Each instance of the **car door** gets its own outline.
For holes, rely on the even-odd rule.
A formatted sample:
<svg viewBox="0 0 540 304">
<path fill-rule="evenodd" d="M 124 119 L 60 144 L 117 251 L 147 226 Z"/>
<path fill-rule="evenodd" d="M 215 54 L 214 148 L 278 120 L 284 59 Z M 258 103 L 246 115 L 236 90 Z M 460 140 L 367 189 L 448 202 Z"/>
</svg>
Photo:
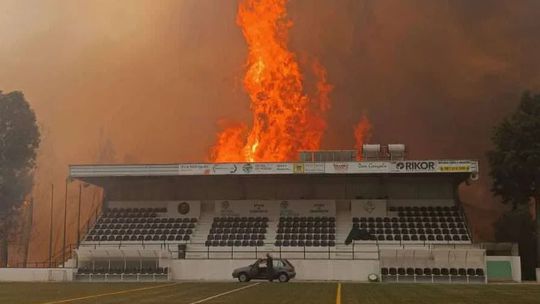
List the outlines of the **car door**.
<svg viewBox="0 0 540 304">
<path fill-rule="evenodd" d="M 274 272 L 277 274 L 280 270 L 281 272 L 285 266 L 283 262 L 284 261 L 278 260 L 274 260 L 273 263 Z"/>
<path fill-rule="evenodd" d="M 253 278 L 262 279 L 266 279 L 267 277 L 267 263 L 266 259 L 262 259 L 258 261 L 257 273 L 255 277 Z"/>
</svg>

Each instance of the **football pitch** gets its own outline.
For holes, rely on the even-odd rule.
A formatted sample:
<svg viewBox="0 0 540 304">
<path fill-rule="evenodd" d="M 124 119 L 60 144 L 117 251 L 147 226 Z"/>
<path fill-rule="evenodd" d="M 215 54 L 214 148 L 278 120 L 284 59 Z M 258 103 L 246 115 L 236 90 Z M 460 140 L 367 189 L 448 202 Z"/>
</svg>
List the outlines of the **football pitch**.
<svg viewBox="0 0 540 304">
<path fill-rule="evenodd" d="M 237 283 L 197 283 L 179 282 L 177 283 L 46 283 L 0 283 L 0 303 L 58 304 L 63 303 L 88 304 L 110 304 L 125 303 L 134 304 L 145 303 L 176 304 L 223 303 L 255 303 L 268 304 L 273 303 L 320 304 L 392 303 L 540 303 L 540 285 L 531 284 L 485 285 L 388 284 L 346 283 L 311 283 L 293 282 L 285 284 L 261 282 L 243 284 Z"/>
</svg>

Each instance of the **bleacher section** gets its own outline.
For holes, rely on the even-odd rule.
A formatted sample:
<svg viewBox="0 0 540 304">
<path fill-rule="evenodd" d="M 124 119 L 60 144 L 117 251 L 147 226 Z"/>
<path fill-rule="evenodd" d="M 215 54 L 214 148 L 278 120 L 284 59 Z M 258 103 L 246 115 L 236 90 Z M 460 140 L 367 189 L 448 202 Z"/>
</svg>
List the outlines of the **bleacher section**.
<svg viewBox="0 0 540 304">
<path fill-rule="evenodd" d="M 276 239 L 274 244 L 278 247 L 320 247 L 335 246 L 336 232 L 335 225 L 336 217 L 328 217 L 325 216 L 321 217 L 280 217 L 278 224 Z"/>
<path fill-rule="evenodd" d="M 378 241 L 383 242 L 387 241 L 392 242 L 399 241 L 425 242 L 429 243 L 434 242 L 457 243 L 470 242 L 470 237 L 463 218 L 455 206 L 407 206 L 403 207 L 389 207 L 388 217 L 353 217 L 352 222 L 353 227 L 367 232 L 364 236 L 364 240 Z"/>
<path fill-rule="evenodd" d="M 264 257 L 269 253 L 276 257 L 296 260 L 357 262 L 365 266 L 355 271 L 379 273 L 382 281 L 397 282 L 485 282 L 485 259 L 481 250 L 474 251 L 464 216 L 451 200 L 413 200 L 405 201 L 382 199 L 326 200 L 214 200 L 204 201 L 108 202 L 77 250 L 79 266 L 75 278 L 82 281 L 151 281 L 168 280 L 174 277 L 192 278 L 174 271 L 191 263 L 199 264 L 206 260 L 222 267 L 219 261 L 227 260 L 239 265 L 246 261 Z M 355 235 L 351 243 L 347 237 Z M 318 277 L 313 273 L 307 278 Z M 355 229 L 362 232 L 354 235 Z"/>
<path fill-rule="evenodd" d="M 104 212 L 85 238 L 86 241 L 93 242 L 155 241 L 170 242 L 187 242 L 189 241 L 197 222 L 197 218 L 167 217 L 167 208 L 111 208 Z"/>
<path fill-rule="evenodd" d="M 257 246 L 263 246 L 266 236 L 268 225 L 268 217 L 215 217 L 205 243 L 205 246 L 209 247 L 211 246 L 215 247 L 248 246 L 252 247 Z"/>
<path fill-rule="evenodd" d="M 127 262 L 125 261 L 98 261 L 100 260 L 87 263 L 79 267 L 75 277 L 79 281 L 161 281 L 168 280 L 168 268 L 164 267 L 159 267 L 156 260 L 148 261 L 143 261 L 135 260 Z"/>
<path fill-rule="evenodd" d="M 414 268 L 410 267 L 406 268 L 389 268 L 383 267 L 381 270 L 382 281 L 387 282 L 435 282 L 477 282 L 482 283 L 485 279 L 484 270 L 480 268 Z"/>
<path fill-rule="evenodd" d="M 485 274 L 485 250 L 469 248 L 465 249 L 443 248 L 429 250 L 424 248 L 418 248 L 416 249 L 380 249 L 381 279 L 384 282 L 442 282 L 465 283 L 484 283 L 486 279 Z"/>
</svg>

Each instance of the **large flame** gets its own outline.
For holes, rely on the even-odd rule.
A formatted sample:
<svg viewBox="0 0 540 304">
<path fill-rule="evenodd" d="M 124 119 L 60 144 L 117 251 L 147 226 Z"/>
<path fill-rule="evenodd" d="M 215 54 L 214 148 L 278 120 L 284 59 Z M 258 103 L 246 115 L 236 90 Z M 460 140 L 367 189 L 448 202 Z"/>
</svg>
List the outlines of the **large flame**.
<svg viewBox="0 0 540 304">
<path fill-rule="evenodd" d="M 362 147 L 364 143 L 368 142 L 371 137 L 372 126 L 369 120 L 365 114 L 364 114 L 354 128 L 355 146 L 355 147 L 359 152 L 357 155 L 357 159 L 360 160 L 362 159 Z"/>
<path fill-rule="evenodd" d="M 293 23 L 286 16 L 286 0 L 245 0 L 239 4 L 237 22 L 241 28 L 248 45 L 247 69 L 243 81 L 244 87 L 250 98 L 253 121 L 250 129 L 240 123 L 223 130 L 218 136 L 217 142 L 211 150 L 210 160 L 219 162 L 238 161 L 284 161 L 296 159 L 298 150 L 311 150 L 320 148 L 321 139 L 326 127 L 324 115 L 330 106 L 329 93 L 333 87 L 326 82 L 326 69 L 316 60 L 312 65 L 313 74 L 317 80 L 316 91 L 312 98 L 304 92 L 304 80 L 296 56 L 287 48 L 288 32 Z"/>
</svg>

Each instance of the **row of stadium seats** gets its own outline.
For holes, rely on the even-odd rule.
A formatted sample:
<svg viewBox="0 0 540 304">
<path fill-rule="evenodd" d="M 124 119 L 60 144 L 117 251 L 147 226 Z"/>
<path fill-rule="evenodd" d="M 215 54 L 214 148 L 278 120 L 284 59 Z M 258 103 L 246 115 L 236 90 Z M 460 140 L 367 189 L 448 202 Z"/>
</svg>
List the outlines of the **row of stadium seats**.
<svg viewBox="0 0 540 304">
<path fill-rule="evenodd" d="M 209 232 L 209 234 L 227 234 L 246 233 L 255 233 L 266 234 L 267 232 L 267 228 L 211 228 Z"/>
<path fill-rule="evenodd" d="M 158 235 L 165 234 L 165 235 L 172 234 L 186 234 L 190 235 L 194 231 L 191 229 L 133 229 L 135 230 L 129 229 L 126 230 L 122 229 L 119 230 L 115 229 L 113 230 L 109 229 L 93 229 L 88 235 L 145 235 L 160 234 Z"/>
<path fill-rule="evenodd" d="M 362 218 L 354 217 L 352 218 L 353 223 L 376 224 L 385 224 L 408 223 L 440 223 L 438 222 L 451 223 L 453 222 L 458 223 L 463 222 L 463 219 L 460 217 L 455 217 L 451 216 L 447 217 L 443 216 L 439 217 L 435 216 L 431 217 L 412 217 L 405 216 L 403 217 L 360 217 Z"/>
<path fill-rule="evenodd" d="M 391 229 L 404 228 L 416 228 L 420 229 L 427 228 L 433 228 L 452 229 L 457 228 L 464 229 L 466 225 L 462 222 L 451 222 L 453 223 L 439 222 L 428 223 L 420 222 L 403 222 L 399 223 L 395 222 L 391 223 L 387 222 L 383 223 L 379 222 L 378 223 L 372 222 L 367 223 L 365 222 L 357 223 L 353 222 L 353 227 L 366 229 L 369 228 L 378 228 L 382 229 L 383 228 L 388 229 L 393 228 Z"/>
<path fill-rule="evenodd" d="M 213 222 L 212 224 L 212 228 L 267 228 L 268 224 L 265 222 L 250 222 L 246 221 L 234 222 L 224 222 L 218 221 L 220 222 Z"/>
<path fill-rule="evenodd" d="M 455 228 L 450 229 L 444 228 L 443 229 L 439 228 L 431 229 L 433 228 L 425 228 L 427 229 L 419 228 L 420 229 L 412 228 L 368 228 L 360 226 L 360 229 L 366 229 L 369 233 L 376 234 L 421 234 L 439 234 L 446 235 L 467 234 L 467 230 L 464 228 L 459 229 Z"/>
<path fill-rule="evenodd" d="M 208 247 L 253 247 L 257 246 L 259 247 L 264 246 L 264 241 L 262 240 L 234 240 L 228 239 L 230 240 L 208 240 L 205 242 L 205 246 Z"/>
<path fill-rule="evenodd" d="M 171 234 L 167 235 L 163 234 L 159 235 L 159 234 L 147 235 L 88 235 L 86 238 L 87 241 L 189 241 L 191 237 L 189 234 Z"/>
<path fill-rule="evenodd" d="M 161 224 L 153 223 L 152 224 L 146 223 L 145 224 L 139 223 L 137 224 L 133 223 L 129 224 L 125 223 L 123 224 L 119 223 L 115 224 L 108 224 L 106 223 L 100 224 L 99 223 L 94 226 L 94 229 L 191 229 L 195 228 L 195 223 L 166 223 L 168 224 L 160 223 Z"/>
<path fill-rule="evenodd" d="M 278 228 L 277 231 L 278 234 L 289 233 L 301 233 L 303 234 L 308 233 L 312 234 L 313 233 L 333 234 L 337 233 L 335 228 L 330 228 L 324 227 L 320 228 L 318 227 L 298 228 L 291 228 L 287 227 L 285 228 Z"/>
<path fill-rule="evenodd" d="M 266 222 L 266 224 L 269 220 L 268 217 L 214 217 L 213 221 L 214 223 L 225 222 L 231 222 L 229 223 L 238 222 Z"/>
<path fill-rule="evenodd" d="M 176 217 L 170 218 L 164 217 L 156 218 L 134 217 L 126 217 L 110 218 L 100 217 L 100 223 L 197 223 L 197 218 L 180 218 Z"/>
<path fill-rule="evenodd" d="M 404 276 L 412 276 L 416 275 L 419 276 L 423 275 L 448 276 L 448 275 L 455 276 L 484 276 L 484 270 L 481 268 L 442 268 L 401 268 L 403 267 L 393 268 L 394 267 L 389 268 L 383 267 L 381 270 L 381 275 L 386 276 L 397 276 L 395 275 Z"/>
<path fill-rule="evenodd" d="M 281 222 L 281 220 L 278 224 L 278 228 L 304 228 L 321 227 L 334 228 L 335 226 L 335 222 Z"/>
<path fill-rule="evenodd" d="M 134 268 L 105 268 L 97 267 L 92 269 L 92 268 L 86 266 L 82 266 L 77 270 L 77 274 L 168 274 L 168 268 L 158 267 Z"/>
<path fill-rule="evenodd" d="M 334 240 L 276 240 L 274 244 L 275 246 L 280 247 L 333 247 L 336 245 Z"/>
<path fill-rule="evenodd" d="M 162 207 L 158 208 L 155 208 L 149 207 L 147 208 L 108 208 L 104 210 L 104 213 L 116 213 L 129 212 L 127 213 L 134 212 L 150 212 L 163 213 L 167 212 L 167 208 Z"/>
<path fill-rule="evenodd" d="M 454 241 L 454 242 L 463 241 L 468 241 L 470 240 L 468 235 L 431 235 L 433 234 L 425 235 L 415 235 L 417 234 L 410 235 L 406 234 L 402 235 L 393 235 L 390 234 L 386 235 L 379 235 L 373 236 L 373 235 L 365 240 L 389 241 L 420 241 L 424 242 L 435 241 L 445 241 L 449 242 Z"/>
<path fill-rule="evenodd" d="M 280 217 L 279 222 L 334 222 L 336 221 L 335 217 L 329 217 L 325 216 L 319 217 L 299 217 L 293 216 L 295 217 Z"/>
<path fill-rule="evenodd" d="M 111 208 L 104 210 L 103 215 L 104 218 L 129 217 L 156 217 L 160 214 L 166 213 L 168 209 L 164 208 Z"/>
<path fill-rule="evenodd" d="M 335 235 L 333 234 L 280 234 L 276 235 L 276 240 L 335 240 Z"/>
<path fill-rule="evenodd" d="M 262 240 L 266 239 L 264 234 L 251 234 L 247 233 L 243 234 L 240 233 L 236 234 L 209 234 L 206 239 L 210 241 L 215 240 L 226 240 L 224 241 L 231 240 Z"/>
<path fill-rule="evenodd" d="M 441 211 L 445 212 L 449 211 L 453 212 L 454 211 L 458 211 L 458 210 L 457 206 L 391 206 L 387 209 L 392 212 L 405 212 L 412 211 L 416 212 L 421 211 Z"/>
</svg>

